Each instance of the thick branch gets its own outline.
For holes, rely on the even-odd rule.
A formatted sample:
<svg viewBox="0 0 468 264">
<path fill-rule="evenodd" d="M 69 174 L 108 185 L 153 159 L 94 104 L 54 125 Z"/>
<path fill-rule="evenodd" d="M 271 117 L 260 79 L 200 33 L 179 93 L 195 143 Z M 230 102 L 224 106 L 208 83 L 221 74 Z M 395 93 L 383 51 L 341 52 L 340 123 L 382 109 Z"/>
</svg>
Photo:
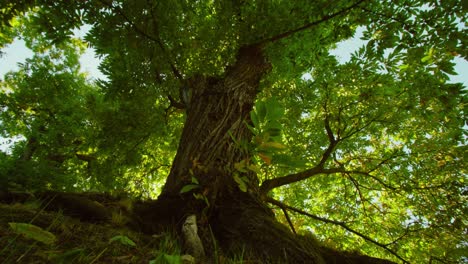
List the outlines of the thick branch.
<svg viewBox="0 0 468 264">
<path fill-rule="evenodd" d="M 327 134 L 330 142 L 329 145 L 323 154 L 319 164 L 312 168 L 301 172 L 277 178 L 271 179 L 264 181 L 260 189 L 263 194 L 267 193 L 271 190 L 275 188 L 296 182 L 301 181 L 316 175 L 321 174 L 331 174 L 339 172 L 343 172 L 344 171 L 340 168 L 325 169 L 324 166 L 326 162 L 330 157 L 332 153 L 339 141 L 334 136 L 329 123 L 329 119 L 327 115 L 324 122 Z"/>
<path fill-rule="evenodd" d="M 349 11 L 353 9 L 359 5 L 368 0 L 360 0 L 346 8 L 343 9 L 337 12 L 327 15 L 326 15 L 320 19 L 312 22 L 310 22 L 298 28 L 287 31 L 269 38 L 256 43 L 262 45 L 268 43 L 272 43 L 285 38 L 289 37 L 298 32 L 306 30 L 320 24 L 340 15 L 344 14 Z"/>
<path fill-rule="evenodd" d="M 332 220 L 314 215 L 297 208 L 287 205 L 283 203 L 272 198 L 268 197 L 266 201 L 281 208 L 285 208 L 289 210 L 322 222 L 328 223 L 339 226 L 352 233 L 362 238 L 367 241 L 372 243 L 384 249 L 405 263 L 410 263 L 404 259 L 393 250 L 388 247 L 389 243 L 385 244 L 379 242 L 362 233 L 351 228 L 344 222 Z"/>
<path fill-rule="evenodd" d="M 397 188 L 388 184 L 387 184 L 377 177 L 370 174 L 374 169 L 369 172 L 354 170 L 347 170 L 342 167 L 324 169 L 320 164 L 314 167 L 314 168 L 297 173 L 264 181 L 260 189 L 263 194 L 267 194 L 271 190 L 275 188 L 289 184 L 307 179 L 312 177 L 316 175 L 324 174 L 326 175 L 338 173 L 351 174 L 357 174 L 367 176 L 375 180 L 387 189 L 396 190 Z"/>
<path fill-rule="evenodd" d="M 312 167 L 314 168 L 297 173 L 277 178 L 271 179 L 264 181 L 259 190 L 264 194 L 266 194 L 271 190 L 275 188 L 296 182 L 301 181 L 319 174 L 333 174 L 342 171 L 339 168 L 325 169 L 319 166 Z"/>
</svg>

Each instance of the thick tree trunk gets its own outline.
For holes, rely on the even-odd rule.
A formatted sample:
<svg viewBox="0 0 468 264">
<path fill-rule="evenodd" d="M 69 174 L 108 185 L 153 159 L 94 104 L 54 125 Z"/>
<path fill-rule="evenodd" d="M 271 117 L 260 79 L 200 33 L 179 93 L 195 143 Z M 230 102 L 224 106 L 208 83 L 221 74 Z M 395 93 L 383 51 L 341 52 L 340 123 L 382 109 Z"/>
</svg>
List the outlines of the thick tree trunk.
<svg viewBox="0 0 468 264">
<path fill-rule="evenodd" d="M 267 263 L 365 263 L 361 260 L 356 262 L 348 258 L 343 262 L 338 258 L 343 256 L 303 239 L 302 240 L 276 221 L 272 212 L 263 201 L 258 188 L 258 179 L 254 173 L 242 174 L 249 179 L 247 192 L 242 192 L 233 178 L 234 164 L 249 158 L 249 153 L 238 146 L 233 139 L 237 141 L 250 141 L 252 135 L 245 124 L 250 122 L 249 114 L 253 107 L 255 98 L 259 90 L 260 79 L 271 68 L 259 47 L 245 47 L 240 49 L 236 63 L 226 71 L 226 75 L 222 78 L 196 76 L 188 80 L 191 97 L 187 109 L 187 117 L 177 153 L 162 193 L 157 202 L 154 209 L 159 212 L 153 219 L 161 218 L 161 212 L 172 216 L 165 222 L 182 223 L 187 215 L 196 214 L 199 221 L 201 235 L 207 244 L 212 244 L 209 234 L 211 231 L 223 250 L 231 252 L 244 252 Z M 192 184 L 192 176 L 198 180 L 200 186 L 189 193 L 179 194 L 184 185 Z M 193 193 L 206 199 L 205 202 L 195 199 Z"/>
<path fill-rule="evenodd" d="M 234 143 L 232 136 L 238 140 L 250 140 L 251 134 L 244 122 L 249 122 L 249 113 L 253 106 L 261 77 L 270 67 L 258 47 L 247 47 L 240 49 L 236 64 L 228 69 L 224 78 L 216 78 L 201 76 L 196 76 L 188 80 L 188 85 L 191 92 L 191 97 L 187 109 L 187 117 L 177 153 L 170 173 L 163 189 L 163 195 L 170 195 L 177 194 L 184 185 L 190 183 L 192 174 L 200 180 L 200 183 L 213 197 L 220 193 L 219 187 L 232 185 L 233 181 L 231 175 L 234 169 L 234 164 L 244 159 L 249 158 L 247 153 Z M 251 187 L 257 186 L 255 177 L 251 177 L 252 182 Z"/>
</svg>

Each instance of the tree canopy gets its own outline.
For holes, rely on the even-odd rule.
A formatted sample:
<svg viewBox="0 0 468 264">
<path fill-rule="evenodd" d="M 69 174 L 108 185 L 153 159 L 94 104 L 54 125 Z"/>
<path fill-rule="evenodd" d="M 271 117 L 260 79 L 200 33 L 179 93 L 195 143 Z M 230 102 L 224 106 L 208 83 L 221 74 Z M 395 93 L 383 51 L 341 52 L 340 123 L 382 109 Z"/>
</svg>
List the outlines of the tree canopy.
<svg viewBox="0 0 468 264">
<path fill-rule="evenodd" d="M 265 199 L 275 210 L 278 219 L 296 232 L 313 232 L 326 246 L 351 251 L 356 250 L 375 257 L 413 263 L 453 263 L 466 261 L 467 242 L 466 129 L 466 86 L 450 82 L 450 75 L 455 75 L 453 58 L 468 59 L 466 43 L 466 4 L 457 0 L 353 1 L 187 1 L 183 0 L 167 1 L 5 1 L 0 8 L 0 48 L 21 37 L 35 54 L 16 70 L 5 75 L 0 83 L 0 136 L 5 138 L 22 137 L 9 152 L 0 152 L 0 186 L 12 190 L 46 190 L 128 192 L 143 198 L 156 198 L 164 184 L 180 144 L 191 144 L 190 139 L 179 141 L 189 111 L 199 109 L 191 106 L 197 99 L 195 80 L 203 79 L 204 85 L 227 77 L 240 59 L 239 51 L 246 47 L 261 47 L 269 68 L 255 88 L 255 104 L 244 124 L 252 135 L 247 141 L 231 131 L 225 132 L 240 150 L 250 157 L 234 163 L 233 179 L 244 192 L 251 188 L 252 180 L 243 173 L 256 174 L 260 192 L 268 195 Z M 79 57 L 89 45 L 103 61 L 99 68 L 107 76 L 106 80 L 91 80 L 80 70 Z M 341 62 L 331 54 L 337 43 L 353 37 L 358 28 L 364 29 L 364 43 L 348 62 Z M 84 39 L 75 38 L 72 31 L 84 25 L 92 26 Z M 182 192 L 195 190 L 199 180 L 192 176 L 192 182 L 185 185 Z M 193 168 L 204 167 L 193 158 Z"/>
</svg>

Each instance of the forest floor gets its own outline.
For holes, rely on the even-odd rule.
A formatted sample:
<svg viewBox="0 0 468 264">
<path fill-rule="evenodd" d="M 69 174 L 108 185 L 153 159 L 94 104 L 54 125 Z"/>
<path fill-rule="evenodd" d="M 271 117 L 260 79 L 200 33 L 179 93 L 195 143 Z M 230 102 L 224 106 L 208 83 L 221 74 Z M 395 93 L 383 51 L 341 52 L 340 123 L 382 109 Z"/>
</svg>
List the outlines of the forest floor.
<svg viewBox="0 0 468 264">
<path fill-rule="evenodd" d="M 35 264 L 50 263 L 80 263 L 93 264 L 104 263 L 108 264 L 115 263 L 129 264 L 133 263 L 166 264 L 185 264 L 181 255 L 181 241 L 177 238 L 175 230 L 169 230 L 156 234 L 150 235 L 132 230 L 126 227 L 125 214 L 113 213 L 109 221 L 105 222 L 93 223 L 82 221 L 77 218 L 66 215 L 61 211 L 44 211 L 41 201 L 34 199 L 28 199 L 22 202 L 6 203 L 0 202 L 0 264 L 21 263 Z M 247 260 L 240 256 L 229 258 L 225 257 L 219 250 L 215 250 L 216 254 L 210 258 L 210 263 L 219 264 L 252 264 L 260 262 Z"/>
<path fill-rule="evenodd" d="M 169 232 L 150 236 L 132 231 L 119 225 L 118 215 L 109 223 L 95 224 L 84 222 L 64 215 L 60 212 L 46 212 L 41 210 L 35 201 L 28 203 L 0 204 L 0 263 L 156 263 L 181 263 L 180 256 L 180 248 L 178 240 Z"/>
</svg>

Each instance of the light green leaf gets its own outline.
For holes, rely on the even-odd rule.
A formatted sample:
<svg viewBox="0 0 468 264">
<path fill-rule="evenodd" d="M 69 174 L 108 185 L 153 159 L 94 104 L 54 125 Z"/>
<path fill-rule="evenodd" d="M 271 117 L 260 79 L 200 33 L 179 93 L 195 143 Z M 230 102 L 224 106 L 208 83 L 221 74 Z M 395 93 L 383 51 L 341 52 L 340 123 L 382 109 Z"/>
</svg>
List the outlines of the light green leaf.
<svg viewBox="0 0 468 264">
<path fill-rule="evenodd" d="M 164 254 L 164 260 L 169 264 L 180 264 L 181 262 L 181 256 L 177 255 L 172 255 Z"/>
<path fill-rule="evenodd" d="M 136 245 L 136 243 L 126 236 L 122 235 L 118 235 L 113 237 L 109 240 L 109 243 L 111 243 L 116 241 L 122 244 L 123 245 L 135 247 Z"/>
<path fill-rule="evenodd" d="M 257 165 L 251 164 L 246 167 L 249 169 L 249 170 L 254 172 L 258 174 L 261 173 L 260 169 Z"/>
<path fill-rule="evenodd" d="M 287 148 L 288 147 L 283 144 L 278 142 L 265 142 L 260 145 L 260 148 L 262 148 L 266 150 L 283 150 Z"/>
<path fill-rule="evenodd" d="M 245 181 L 248 178 L 243 177 L 239 177 L 239 175 L 235 174 L 234 174 L 234 179 L 238 184 L 239 188 L 242 192 L 246 192 L 247 190 L 247 185 Z"/>
<path fill-rule="evenodd" d="M 53 244 L 56 240 L 56 239 L 55 235 L 37 226 L 31 224 L 25 223 L 18 223 L 10 222 L 9 224 L 11 228 L 15 233 L 20 234 L 28 238 L 41 242 L 45 244 Z"/>
<path fill-rule="evenodd" d="M 409 66 L 408 64 L 403 64 L 398 67 L 398 68 L 402 70 L 406 70 Z"/>
<path fill-rule="evenodd" d="M 192 183 L 196 184 L 199 184 L 199 182 L 197 178 L 193 176 L 191 177 Z"/>
<path fill-rule="evenodd" d="M 180 191 L 181 194 L 186 193 L 194 189 L 199 188 L 199 185 L 195 184 L 189 184 L 184 186 L 183 186 Z"/>
<path fill-rule="evenodd" d="M 424 56 L 421 60 L 421 62 L 423 62 L 426 63 L 424 62 L 430 63 L 431 59 L 432 61 L 432 56 L 430 55 L 426 55 L 428 56 Z"/>
<path fill-rule="evenodd" d="M 237 171 L 242 172 L 247 172 L 247 170 L 245 169 L 247 165 L 246 166 L 246 162 L 245 160 L 241 160 L 241 161 L 234 164 L 234 167 Z"/>
</svg>

